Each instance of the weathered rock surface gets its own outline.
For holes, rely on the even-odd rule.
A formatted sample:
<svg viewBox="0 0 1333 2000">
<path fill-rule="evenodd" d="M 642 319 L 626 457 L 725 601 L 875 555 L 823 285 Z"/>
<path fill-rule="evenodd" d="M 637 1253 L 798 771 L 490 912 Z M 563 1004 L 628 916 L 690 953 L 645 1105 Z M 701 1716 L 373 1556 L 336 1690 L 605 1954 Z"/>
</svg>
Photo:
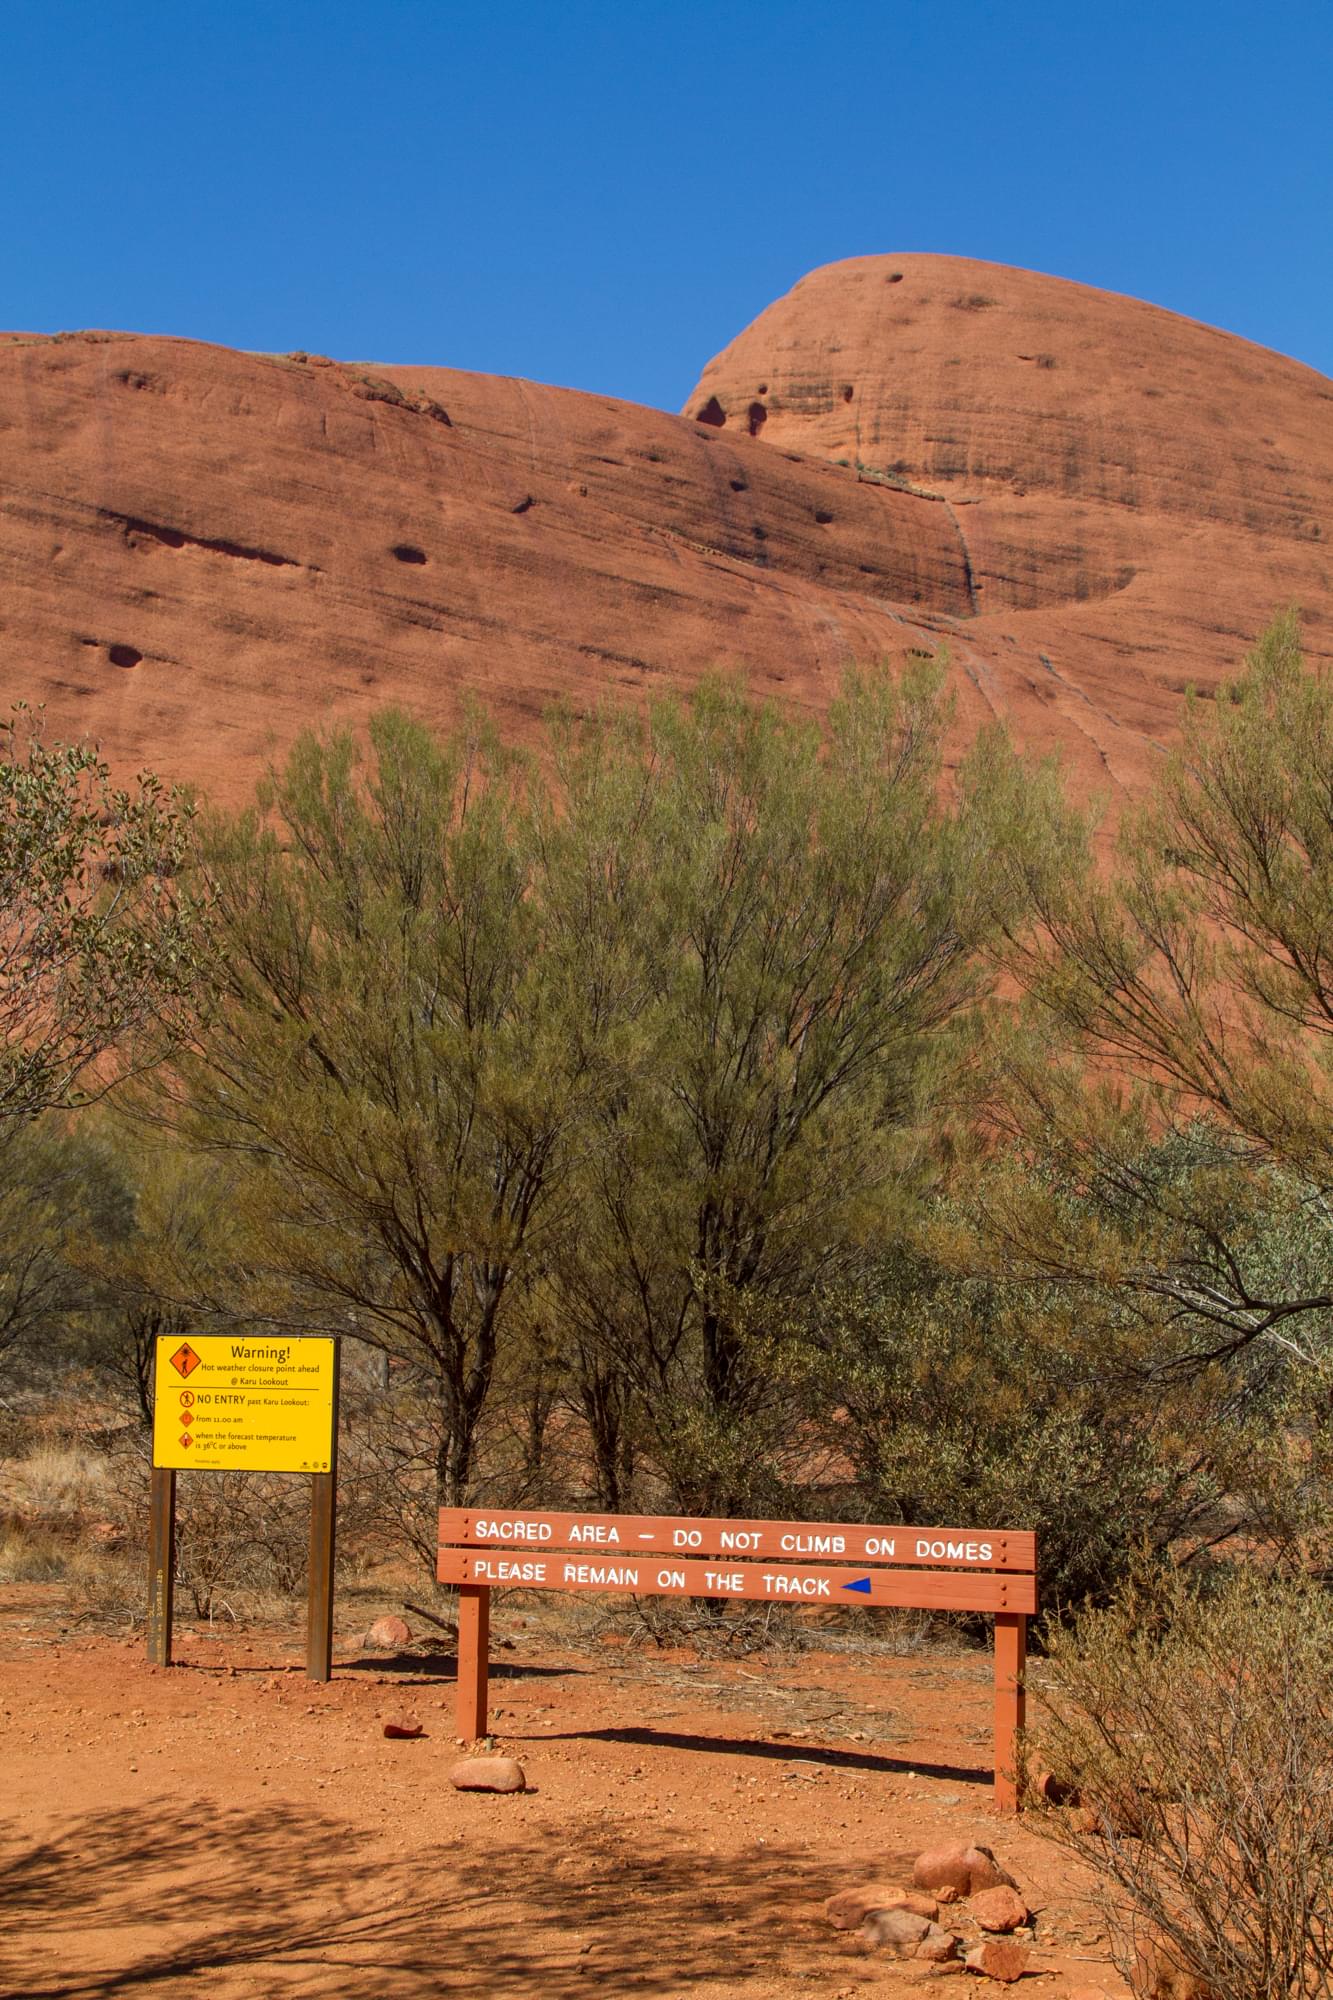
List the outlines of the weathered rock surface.
<svg viewBox="0 0 1333 2000">
<path fill-rule="evenodd" d="M 1012 1889 L 1016 1886 L 988 1847 L 976 1844 L 958 1844 L 924 1851 L 916 1859 L 913 1869 L 913 1882 L 916 1887 L 934 1894 L 941 1902 L 970 1896 L 1002 1886 Z"/>
<path fill-rule="evenodd" d="M 363 1646 L 370 1650 L 394 1652 L 411 1642 L 413 1635 L 410 1627 L 401 1617 L 390 1615 L 375 1620 L 364 1635 Z"/>
<path fill-rule="evenodd" d="M 958 1938 L 937 1923 L 932 1922 L 917 1944 L 914 1956 L 918 1959 L 937 1964 L 949 1963 L 959 1957 Z"/>
<path fill-rule="evenodd" d="M 1131 299 L 1051 277 L 967 259 L 916 254 L 857 258 L 816 269 L 758 317 L 706 369 L 684 407 L 705 428 L 754 436 L 767 446 L 844 461 L 853 475 L 935 495 L 966 551 L 974 616 L 957 656 L 983 700 L 1012 719 L 1018 735 L 1044 737 L 1080 717 L 1105 781 L 1134 788 L 1145 768 L 1149 740 L 1169 727 L 1181 686 L 1227 674 L 1274 610 L 1292 601 L 1303 607 L 1312 648 L 1326 658 L 1333 642 L 1333 382 L 1307 367 L 1218 330 Z"/>
<path fill-rule="evenodd" d="M 871 1911 L 884 1909 L 905 1909 L 928 1921 L 938 1916 L 938 1905 L 934 1899 L 895 1885 L 880 1883 L 872 1883 L 837 1891 L 825 1900 L 824 1909 L 829 1922 L 839 1930 L 857 1929 Z"/>
<path fill-rule="evenodd" d="M 1134 792 L 1173 725 L 1186 683 L 1216 684 L 1279 605 L 1299 603 L 1314 657 L 1333 655 L 1333 383 L 1301 365 L 1149 306 L 1034 274 L 944 257 L 861 258 L 812 273 L 711 363 L 681 418 L 600 397 L 441 368 L 363 366 L 126 334 L 0 336 L 0 698 L 45 702 L 52 733 L 96 736 L 120 772 L 147 765 L 233 801 L 306 723 L 358 723 L 390 699 L 439 724 L 479 693 L 520 736 L 557 696 L 585 705 L 732 667 L 794 707 L 821 712 L 846 665 L 950 644 L 958 699 L 957 745 L 997 713 L 1032 748 L 1061 747 L 1079 787 Z"/>
<path fill-rule="evenodd" d="M 1009 1940 L 988 1940 L 967 1950 L 964 1956 L 964 1963 L 968 1969 L 1004 1983 L 1011 1983 L 1021 1978 L 1030 1968 L 1029 1956 L 1023 1947 Z"/>
<path fill-rule="evenodd" d="M 911 1956 L 936 1926 L 915 1912 L 900 1908 L 881 1908 L 870 1911 L 860 1929 L 860 1935 L 868 1947 L 893 1951 L 902 1956 Z"/>
<path fill-rule="evenodd" d="M 498 1756 L 479 1756 L 461 1759 L 450 1769 L 449 1780 L 455 1789 L 507 1794 L 520 1792 L 526 1789 L 525 1773 L 520 1763 L 513 1758 Z"/>
<path fill-rule="evenodd" d="M 420 1738 L 424 1735 L 424 1726 L 415 1714 L 402 1714 L 383 1720 L 382 1735 L 389 1740 L 404 1740 Z"/>
<path fill-rule="evenodd" d="M 96 734 L 118 768 L 147 764 L 227 798 L 247 793 L 273 752 L 309 723 L 356 722 L 391 699 L 433 722 L 455 719 L 468 694 L 492 701 L 508 729 L 521 733 L 560 695 L 583 704 L 738 666 L 762 689 L 822 709 L 847 663 L 929 643 L 969 609 L 965 561 L 940 507 L 863 484 L 818 459 L 794 460 L 664 413 L 518 381 L 429 368 L 369 370 L 140 336 L 76 335 L 0 342 L 0 580 L 1 696 L 44 700 L 59 732 Z"/>
<path fill-rule="evenodd" d="M 1026 1904 L 1015 1888 L 1003 1883 L 974 1894 L 970 1903 L 970 1912 L 981 1929 L 995 1933 L 1010 1933 L 1029 1922 L 1030 1913 Z"/>
<path fill-rule="evenodd" d="M 1217 2000 L 1211 1988 L 1193 1973 L 1182 1966 L 1164 1946 L 1146 1941 L 1137 1952 L 1130 1982 L 1133 1992 L 1143 2000 Z"/>
</svg>

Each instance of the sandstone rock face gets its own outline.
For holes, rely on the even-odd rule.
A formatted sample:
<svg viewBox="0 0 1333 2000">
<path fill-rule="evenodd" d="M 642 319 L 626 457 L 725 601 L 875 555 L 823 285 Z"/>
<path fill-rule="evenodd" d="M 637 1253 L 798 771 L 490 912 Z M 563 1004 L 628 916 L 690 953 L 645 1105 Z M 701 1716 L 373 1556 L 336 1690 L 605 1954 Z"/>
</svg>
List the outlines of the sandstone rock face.
<svg viewBox="0 0 1333 2000">
<path fill-rule="evenodd" d="M 177 340 L 109 335 L 0 340 L 0 696 L 46 702 L 56 731 L 97 737 L 118 768 L 146 764 L 228 799 L 247 793 L 268 759 L 308 723 L 356 722 L 390 700 L 435 723 L 456 719 L 468 694 L 492 701 L 510 733 L 523 733 L 561 695 L 581 704 L 693 680 L 710 667 L 739 667 L 760 687 L 821 710 L 849 662 L 936 641 L 934 621 L 965 618 L 970 597 L 959 541 L 937 506 L 659 413 L 582 394 L 440 369 L 363 370 L 305 358 L 254 356 Z"/>
<path fill-rule="evenodd" d="M 706 369 L 684 407 L 702 427 L 753 435 L 769 446 L 842 460 L 854 476 L 936 496 L 966 548 L 973 613 L 967 652 L 982 693 L 1024 733 L 1074 700 L 1112 780 L 1133 785 L 1141 759 L 1131 736 L 1162 733 L 1181 685 L 1226 674 L 1274 610 L 1292 601 L 1303 607 L 1313 651 L 1327 658 L 1333 639 L 1333 383 L 1308 368 L 1220 331 L 1136 301 L 1054 278 L 965 259 L 919 255 L 861 257 L 815 270 L 758 317 Z M 1012 676 L 1030 667 L 1025 698 Z"/>
<path fill-rule="evenodd" d="M 1188 683 L 1216 684 L 1279 605 L 1301 604 L 1314 657 L 1333 655 L 1333 383 L 1295 363 L 1159 310 L 1050 278 L 944 257 L 861 258 L 812 273 L 710 364 L 680 418 L 599 397 L 440 368 L 343 364 L 312 355 L 258 356 L 179 340 L 109 333 L 0 338 L 0 698 L 45 702 L 52 734 L 96 737 L 120 773 L 145 765 L 235 803 L 305 724 L 360 723 L 390 700 L 439 725 L 480 694 L 518 736 L 559 696 L 587 706 L 734 667 L 760 692 L 817 715 L 847 666 L 950 645 L 958 703 L 957 748 L 997 714 L 1033 749 L 1061 748 L 1076 786 L 1120 796 L 1140 788 Z"/>
</svg>

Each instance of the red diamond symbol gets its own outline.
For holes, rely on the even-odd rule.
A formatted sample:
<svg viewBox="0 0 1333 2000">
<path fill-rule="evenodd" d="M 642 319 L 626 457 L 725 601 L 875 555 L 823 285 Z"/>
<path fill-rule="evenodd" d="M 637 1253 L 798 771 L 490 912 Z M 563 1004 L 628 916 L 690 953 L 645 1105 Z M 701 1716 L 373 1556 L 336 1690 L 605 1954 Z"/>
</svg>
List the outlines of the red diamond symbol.
<svg viewBox="0 0 1333 2000">
<path fill-rule="evenodd" d="M 193 1440 L 188 1432 L 182 1434 L 180 1441 L 181 1447 L 191 1447 Z"/>
<path fill-rule="evenodd" d="M 180 1413 L 180 1421 L 183 1426 L 187 1428 L 195 1421 L 192 1411 L 185 1410 Z"/>
<path fill-rule="evenodd" d="M 201 1359 L 188 1344 L 184 1343 L 170 1358 L 170 1363 L 182 1377 L 188 1377 L 201 1362 Z"/>
</svg>

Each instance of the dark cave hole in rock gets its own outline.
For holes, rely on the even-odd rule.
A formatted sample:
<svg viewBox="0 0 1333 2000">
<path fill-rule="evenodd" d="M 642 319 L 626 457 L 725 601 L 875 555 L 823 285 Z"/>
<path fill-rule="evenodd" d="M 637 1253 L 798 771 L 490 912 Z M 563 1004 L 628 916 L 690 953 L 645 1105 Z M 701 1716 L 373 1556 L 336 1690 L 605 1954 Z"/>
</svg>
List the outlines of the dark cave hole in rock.
<svg viewBox="0 0 1333 2000">
<path fill-rule="evenodd" d="M 425 551 L 415 545 L 405 544 L 394 545 L 391 551 L 394 558 L 402 563 L 420 566 L 426 564 L 428 559 Z"/>
<path fill-rule="evenodd" d="M 726 414 L 716 396 L 711 396 L 708 400 L 696 413 L 696 422 L 718 428 L 726 424 Z"/>
<path fill-rule="evenodd" d="M 756 394 L 761 397 L 767 395 L 768 391 L 768 383 L 759 385 Z"/>
<path fill-rule="evenodd" d="M 886 284 L 897 284 L 903 281 L 903 272 L 892 272 L 886 275 L 885 280 Z"/>
<path fill-rule="evenodd" d="M 850 384 L 845 384 L 842 389 L 842 398 L 845 403 L 849 403 L 853 400 L 854 394 L 854 386 Z"/>
<path fill-rule="evenodd" d="M 144 655 L 137 649 L 127 644 L 113 643 L 108 645 L 108 658 L 110 663 L 118 668 L 129 669 L 139 666 Z"/>
<path fill-rule="evenodd" d="M 831 523 L 834 518 L 833 514 L 829 509 L 817 508 L 814 513 L 814 518 L 817 523 L 822 525 Z"/>
<path fill-rule="evenodd" d="M 768 414 L 764 404 L 754 400 L 750 405 L 747 415 L 749 434 L 753 437 L 758 435 L 767 419 Z"/>
<path fill-rule="evenodd" d="M 734 478 L 729 481 L 730 488 L 734 492 L 743 492 L 748 490 L 748 484 L 744 479 Z"/>
</svg>

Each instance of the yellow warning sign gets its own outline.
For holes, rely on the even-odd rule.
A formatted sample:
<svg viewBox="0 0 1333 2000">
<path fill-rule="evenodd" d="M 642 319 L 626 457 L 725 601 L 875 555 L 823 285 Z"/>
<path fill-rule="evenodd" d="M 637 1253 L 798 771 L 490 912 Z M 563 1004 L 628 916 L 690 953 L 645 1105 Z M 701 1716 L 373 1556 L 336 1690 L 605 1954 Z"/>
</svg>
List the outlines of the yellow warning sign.
<svg viewBox="0 0 1333 2000">
<path fill-rule="evenodd" d="M 336 1356 L 333 1338 L 266 1339 L 222 1336 L 159 1337 L 156 1348 L 153 1465 L 165 1469 L 244 1470 L 324 1474 L 332 1469 Z"/>
</svg>

